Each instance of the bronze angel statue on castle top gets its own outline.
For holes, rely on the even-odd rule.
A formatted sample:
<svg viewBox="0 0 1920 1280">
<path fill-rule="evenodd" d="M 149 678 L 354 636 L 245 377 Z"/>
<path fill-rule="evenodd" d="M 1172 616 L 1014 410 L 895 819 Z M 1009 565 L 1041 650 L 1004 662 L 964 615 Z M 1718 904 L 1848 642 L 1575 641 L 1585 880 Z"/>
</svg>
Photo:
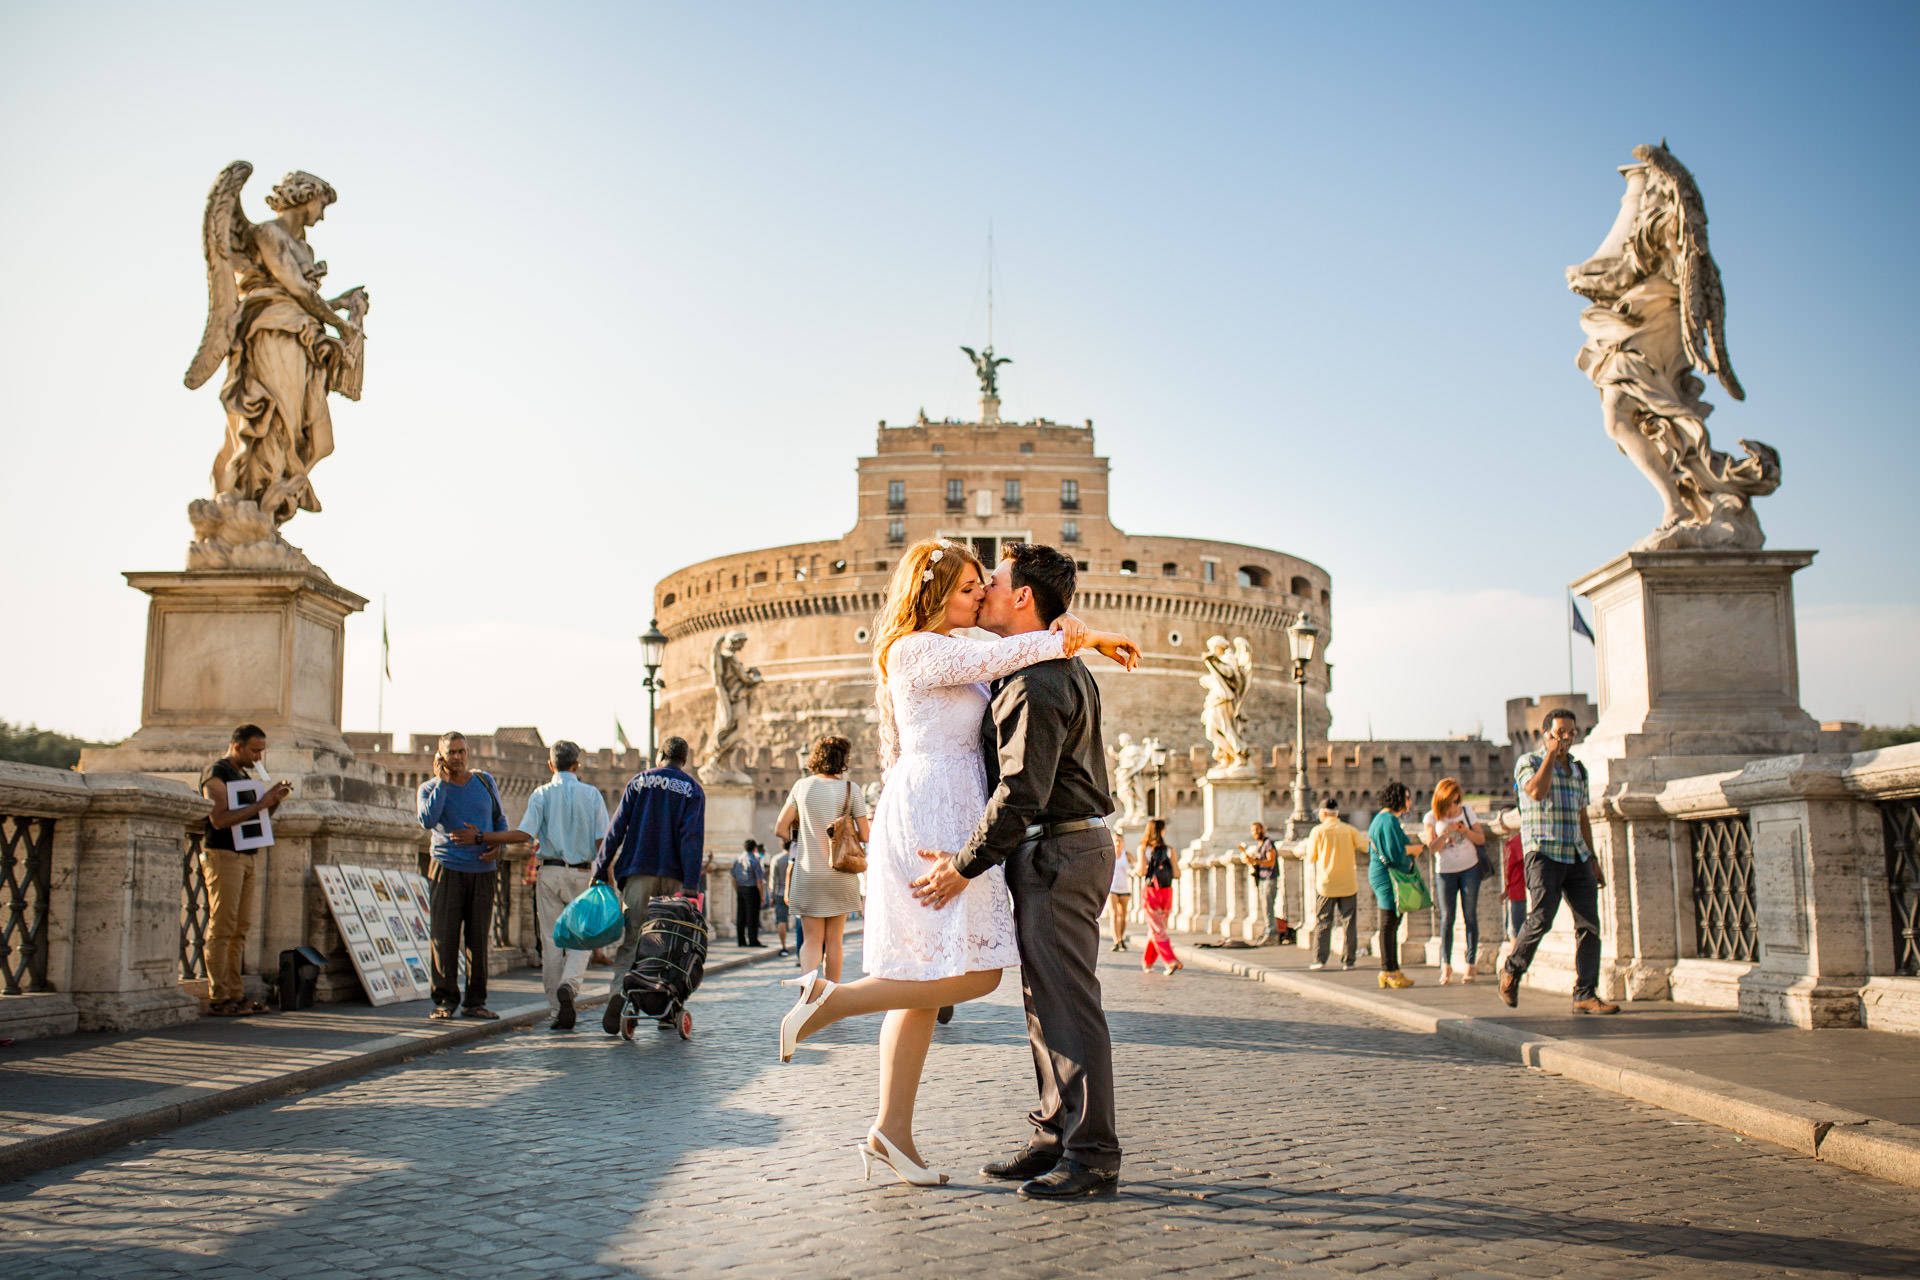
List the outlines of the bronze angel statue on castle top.
<svg viewBox="0 0 1920 1280">
<path fill-rule="evenodd" d="M 1628 184 L 1615 222 L 1593 257 L 1565 271 L 1570 289 L 1591 301 L 1580 320 L 1587 339 L 1576 361 L 1601 392 L 1604 426 L 1615 443 L 1656 488 L 1663 502 L 1661 523 L 1633 549 L 1761 548 L 1765 540 L 1751 501 L 1774 491 L 1781 480 L 1778 454 L 1763 442 L 1740 440 L 1747 456 L 1737 459 L 1713 449 L 1705 420 L 1714 407 L 1701 399 L 1706 374 L 1714 375 L 1735 400 L 1745 394 L 1732 369 L 1725 342 L 1725 303 L 1719 272 L 1709 250 L 1704 203 L 1691 173 L 1663 145 L 1635 147 L 1636 164 L 1620 168 Z"/>
<path fill-rule="evenodd" d="M 360 399 L 364 362 L 363 320 L 369 306 L 368 292 L 359 286 L 328 299 L 319 290 L 328 268 L 307 243 L 307 231 L 338 197 L 328 182 L 301 170 L 288 173 L 265 198 L 276 217 L 256 225 L 244 216 L 239 195 L 254 166 L 242 160 L 226 166 L 209 191 L 203 222 L 203 247 L 208 269 L 209 313 L 203 338 L 183 381 L 196 390 L 225 362 L 228 371 L 219 393 L 228 428 L 212 469 L 213 498 L 194 502 L 189 511 L 198 538 L 189 551 L 189 568 L 307 568 L 306 558 L 280 538 L 278 529 L 299 510 L 321 510 L 311 479 L 312 468 L 334 448 L 328 393 Z"/>
</svg>

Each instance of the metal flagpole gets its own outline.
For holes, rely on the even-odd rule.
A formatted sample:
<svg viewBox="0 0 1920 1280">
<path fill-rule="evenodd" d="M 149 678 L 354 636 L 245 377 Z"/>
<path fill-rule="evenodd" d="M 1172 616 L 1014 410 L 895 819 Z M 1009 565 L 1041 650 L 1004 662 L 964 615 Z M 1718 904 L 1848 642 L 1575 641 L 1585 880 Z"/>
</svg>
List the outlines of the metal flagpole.
<svg viewBox="0 0 1920 1280">
<path fill-rule="evenodd" d="M 1568 607 L 1568 614 L 1564 621 L 1567 635 L 1567 656 L 1569 676 L 1568 691 L 1570 696 L 1574 693 L 1573 674 L 1573 657 L 1572 636 L 1574 631 L 1573 622 L 1574 602 L 1569 588 L 1566 595 Z"/>
</svg>

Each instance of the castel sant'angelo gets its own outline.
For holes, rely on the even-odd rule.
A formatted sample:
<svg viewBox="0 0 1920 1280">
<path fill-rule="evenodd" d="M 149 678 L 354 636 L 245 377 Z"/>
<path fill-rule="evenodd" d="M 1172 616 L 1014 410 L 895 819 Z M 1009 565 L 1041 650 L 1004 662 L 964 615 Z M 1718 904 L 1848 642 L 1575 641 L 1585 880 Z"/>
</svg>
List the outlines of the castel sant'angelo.
<svg viewBox="0 0 1920 1280">
<path fill-rule="evenodd" d="M 1121 530 L 1110 518 L 1109 461 L 1096 452 L 1093 424 L 1000 420 L 998 397 L 984 395 L 978 421 L 880 422 L 873 454 L 859 459 L 851 528 L 841 538 L 741 552 L 696 563 L 669 574 L 654 591 L 658 625 L 668 638 L 659 734 L 680 734 L 693 746 L 695 760 L 740 768 L 787 766 L 821 734 L 842 733 L 855 742 L 855 776 L 877 777 L 877 734 L 869 634 L 898 554 L 912 542 L 936 535 L 968 543 L 990 567 L 1008 541 L 1036 541 L 1062 548 L 1078 561 L 1080 587 L 1072 609 L 1095 627 L 1123 631 L 1141 642 L 1144 661 L 1131 675 L 1103 662 L 1089 665 L 1101 684 L 1107 736 L 1155 737 L 1181 753 L 1201 741 L 1202 654 L 1210 636 L 1246 637 L 1255 663 L 1245 706 L 1248 741 L 1264 749 L 1294 739 L 1295 694 L 1285 628 L 1305 613 L 1321 631 L 1323 645 L 1332 639 L 1332 586 L 1326 570 L 1293 554 L 1241 544 Z M 712 763 L 715 647 L 736 631 L 747 637 L 738 658 L 764 678 L 751 695 L 736 759 Z M 1306 688 L 1307 737 L 1326 738 L 1329 667 L 1316 654 Z"/>
</svg>

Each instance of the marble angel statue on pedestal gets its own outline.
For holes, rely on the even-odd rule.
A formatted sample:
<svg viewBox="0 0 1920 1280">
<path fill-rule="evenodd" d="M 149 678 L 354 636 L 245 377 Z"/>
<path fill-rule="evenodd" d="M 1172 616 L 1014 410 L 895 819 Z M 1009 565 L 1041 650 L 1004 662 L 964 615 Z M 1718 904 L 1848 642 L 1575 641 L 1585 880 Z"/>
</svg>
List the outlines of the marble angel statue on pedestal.
<svg viewBox="0 0 1920 1280">
<path fill-rule="evenodd" d="M 1204 728 L 1212 747 L 1214 766 L 1209 772 L 1247 772 L 1253 770 L 1252 750 L 1245 738 L 1247 719 L 1242 709 L 1252 679 L 1253 661 L 1249 641 L 1244 637 L 1236 637 L 1230 646 L 1225 636 L 1209 637 L 1202 661 L 1207 670 L 1200 680 L 1206 695 L 1202 718 Z"/>
<path fill-rule="evenodd" d="M 311 568 L 303 554 L 280 538 L 279 528 L 299 510 L 320 511 L 311 469 L 334 449 L 328 394 L 359 400 L 364 372 L 364 319 L 371 301 L 359 286 L 327 299 L 318 287 L 328 271 L 307 242 L 307 229 L 321 220 L 338 195 L 326 181 L 304 171 L 289 172 L 266 198 L 276 217 L 257 224 L 246 219 L 239 196 L 254 167 L 243 160 L 227 166 L 209 192 L 203 223 L 203 247 L 208 269 L 209 315 L 200 345 L 183 380 L 189 389 L 201 387 L 224 362 L 228 370 L 219 395 L 227 417 L 226 436 L 212 468 L 212 498 L 194 502 L 188 511 L 197 535 L 188 555 L 188 568 Z"/>
<path fill-rule="evenodd" d="M 1636 164 L 1621 167 L 1628 184 L 1616 221 L 1592 258 L 1565 271 L 1570 289 L 1591 300 L 1580 320 L 1587 339 L 1576 361 L 1600 391 L 1605 429 L 1619 448 L 1655 487 L 1663 503 L 1661 522 L 1634 550 L 1718 548 L 1759 549 L 1765 540 L 1751 501 L 1774 491 L 1782 478 L 1777 451 L 1758 441 L 1740 440 L 1747 456 L 1737 459 L 1713 449 L 1705 420 L 1714 407 L 1699 398 L 1711 373 L 1736 401 L 1745 395 L 1732 369 L 1725 342 L 1725 303 L 1719 271 L 1709 250 L 1704 203 L 1691 173 L 1661 145 L 1635 147 Z"/>
</svg>

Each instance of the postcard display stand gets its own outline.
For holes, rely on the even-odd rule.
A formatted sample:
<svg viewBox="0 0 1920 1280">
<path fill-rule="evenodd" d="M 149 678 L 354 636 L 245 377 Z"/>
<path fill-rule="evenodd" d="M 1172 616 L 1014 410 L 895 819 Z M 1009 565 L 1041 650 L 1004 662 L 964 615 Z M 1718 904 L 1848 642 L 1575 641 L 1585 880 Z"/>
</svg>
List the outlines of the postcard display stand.
<svg viewBox="0 0 1920 1280">
<path fill-rule="evenodd" d="M 377 1006 L 426 998 L 432 993 L 428 964 L 429 933 L 427 925 L 429 907 L 428 884 L 423 876 L 388 869 L 322 865 L 314 868 L 355 968 L 371 1003 Z"/>
</svg>

